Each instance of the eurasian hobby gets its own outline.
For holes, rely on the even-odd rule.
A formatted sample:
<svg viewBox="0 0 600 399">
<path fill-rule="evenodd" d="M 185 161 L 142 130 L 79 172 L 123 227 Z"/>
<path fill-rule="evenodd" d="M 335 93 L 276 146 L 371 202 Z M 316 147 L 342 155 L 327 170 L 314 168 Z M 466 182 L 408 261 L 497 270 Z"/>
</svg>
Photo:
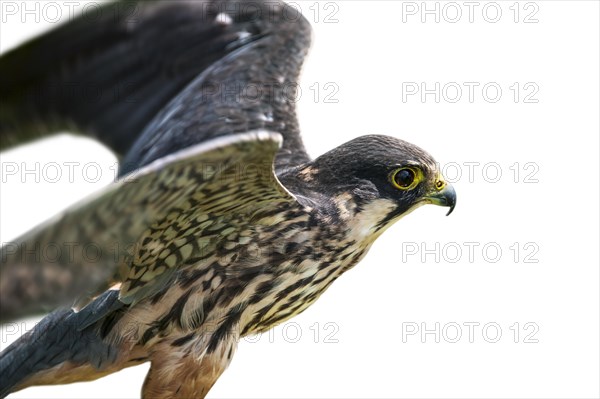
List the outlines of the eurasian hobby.
<svg viewBox="0 0 600 399">
<path fill-rule="evenodd" d="M 378 236 L 398 219 L 425 203 L 455 208 L 455 190 L 445 182 L 434 159 L 418 147 L 393 137 L 373 135 L 356 138 L 312 160 L 303 147 L 295 114 L 295 86 L 310 40 L 310 26 L 294 7 L 272 1 L 175 1 L 125 2 L 108 5 L 91 16 L 78 18 L 0 57 L 1 126 L 2 148 L 61 129 L 92 135 L 120 156 L 120 179 L 102 191 L 2 248 L 0 314 L 3 322 L 51 309 L 58 308 L 0 354 L 0 397 L 32 385 L 59 384 L 93 379 L 148 361 L 152 363 L 143 388 L 143 398 L 203 398 L 230 362 L 240 337 L 270 329 L 306 309 L 343 273 L 358 263 Z M 47 263 L 39 253 L 50 244 L 61 248 L 59 259 Z M 91 260 L 79 249 L 92 243 L 101 253 Z"/>
</svg>

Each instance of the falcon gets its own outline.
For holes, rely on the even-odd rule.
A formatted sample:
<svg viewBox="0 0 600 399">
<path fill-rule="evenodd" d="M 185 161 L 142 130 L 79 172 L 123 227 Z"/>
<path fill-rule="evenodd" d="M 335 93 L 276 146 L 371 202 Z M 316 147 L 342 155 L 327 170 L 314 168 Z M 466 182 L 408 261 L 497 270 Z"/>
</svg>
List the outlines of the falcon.
<svg viewBox="0 0 600 399">
<path fill-rule="evenodd" d="M 0 129 L 2 149 L 62 129 L 89 135 L 110 148 L 120 159 L 120 179 L 1 249 L 0 312 L 2 323 L 55 308 L 37 326 L 0 353 L 0 397 L 30 386 L 92 380 L 144 362 L 152 363 L 142 389 L 143 398 L 203 398 L 230 363 L 240 337 L 268 330 L 305 310 L 342 274 L 357 264 L 386 228 L 424 203 L 455 208 L 455 190 L 445 181 L 433 157 L 416 146 L 390 136 L 372 135 L 359 137 L 311 160 L 300 137 L 293 93 L 310 41 L 310 26 L 297 10 L 284 3 L 269 1 L 194 1 L 119 2 L 104 6 L 92 17 L 82 16 L 0 57 L 1 83 Z M 57 260 L 47 263 L 39 253 L 51 245 L 61 249 Z M 91 259 L 78 249 L 93 244 L 100 254 Z"/>
</svg>

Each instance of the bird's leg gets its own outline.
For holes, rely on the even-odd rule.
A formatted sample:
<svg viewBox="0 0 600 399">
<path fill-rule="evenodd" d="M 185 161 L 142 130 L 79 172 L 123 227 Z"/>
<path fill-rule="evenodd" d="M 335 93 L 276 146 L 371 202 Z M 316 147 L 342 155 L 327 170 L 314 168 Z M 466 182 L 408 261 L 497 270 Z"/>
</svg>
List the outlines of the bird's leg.
<svg viewBox="0 0 600 399">
<path fill-rule="evenodd" d="M 236 349 L 240 334 L 237 330 L 222 336 L 211 334 L 197 335 L 193 333 L 171 337 L 153 346 L 153 352 L 151 356 L 151 366 L 142 389 L 142 399 L 192 398 L 200 399 L 205 397 L 208 392 L 229 364 Z"/>
</svg>

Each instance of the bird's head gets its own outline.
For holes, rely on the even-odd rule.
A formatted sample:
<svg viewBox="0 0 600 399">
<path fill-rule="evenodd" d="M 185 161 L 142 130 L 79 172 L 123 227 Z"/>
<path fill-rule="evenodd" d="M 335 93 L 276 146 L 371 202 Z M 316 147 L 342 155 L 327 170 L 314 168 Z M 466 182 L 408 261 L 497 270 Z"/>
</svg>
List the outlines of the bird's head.
<svg viewBox="0 0 600 399">
<path fill-rule="evenodd" d="M 449 207 L 448 216 L 453 210 L 456 203 L 456 195 L 453 187 L 444 180 L 434 159 L 427 152 L 412 144 L 392 137 L 379 135 L 367 135 L 352 140 L 324 154 L 300 169 L 299 176 L 313 187 L 319 187 L 323 197 L 330 198 L 341 215 L 361 223 L 362 227 L 371 233 L 383 230 L 401 217 L 424 204 L 432 204 Z"/>
</svg>

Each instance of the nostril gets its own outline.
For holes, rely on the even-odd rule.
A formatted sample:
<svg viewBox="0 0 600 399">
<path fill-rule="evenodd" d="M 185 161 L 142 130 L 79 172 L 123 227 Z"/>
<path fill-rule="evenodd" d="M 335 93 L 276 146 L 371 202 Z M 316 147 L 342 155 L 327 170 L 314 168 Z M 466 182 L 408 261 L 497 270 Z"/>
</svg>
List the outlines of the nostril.
<svg viewBox="0 0 600 399">
<path fill-rule="evenodd" d="M 445 182 L 441 180 L 438 180 L 436 183 L 436 189 L 440 190 L 444 188 L 445 184 Z"/>
</svg>

